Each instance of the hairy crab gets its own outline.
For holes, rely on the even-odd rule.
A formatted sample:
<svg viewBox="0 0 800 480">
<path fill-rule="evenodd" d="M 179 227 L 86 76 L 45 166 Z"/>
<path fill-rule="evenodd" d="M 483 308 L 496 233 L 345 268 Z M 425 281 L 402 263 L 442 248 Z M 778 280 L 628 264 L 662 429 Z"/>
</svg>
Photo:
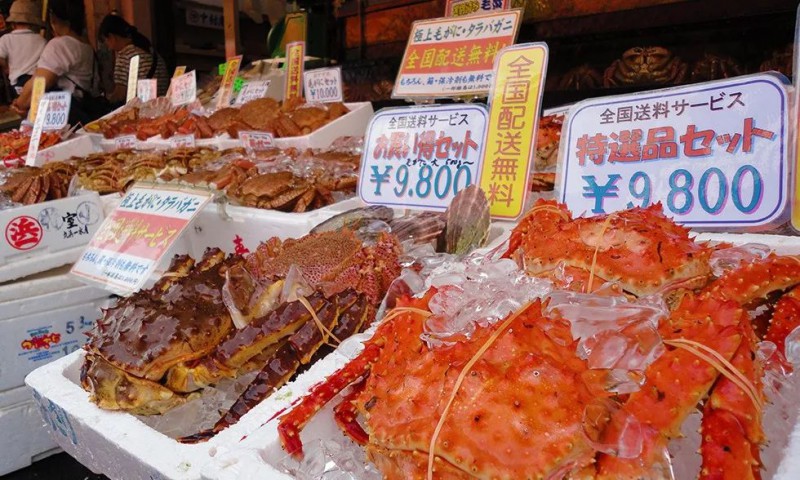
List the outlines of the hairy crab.
<svg viewBox="0 0 800 480">
<path fill-rule="evenodd" d="M 693 66 L 690 77 L 692 82 L 700 82 L 733 77 L 743 75 L 744 71 L 742 67 L 734 61 L 731 57 L 721 56 L 705 53 L 702 59 L 698 60 Z"/>
<path fill-rule="evenodd" d="M 606 70 L 604 74 L 604 87 L 631 85 L 654 84 L 662 85 L 667 84 L 673 85 L 682 83 L 687 73 L 687 65 L 666 48 L 660 47 L 634 47 L 624 52 L 622 58 L 614 61 Z"/>
<path fill-rule="evenodd" d="M 302 364 L 306 364 L 323 343 L 350 336 L 368 322 L 392 280 L 399 274 L 399 245 L 391 235 L 381 234 L 374 246 L 366 246 L 350 231 L 339 231 L 305 236 L 298 240 L 269 240 L 248 257 L 226 256 L 219 250 L 210 250 L 196 266 L 189 257 L 177 257 L 168 272 L 150 289 L 137 292 L 106 311 L 86 347 L 87 353 L 81 376 L 82 385 L 101 408 L 127 411 L 145 415 L 162 413 L 193 398 L 206 386 L 253 371 L 262 371 L 213 430 L 186 440 L 203 440 L 234 422 L 250 408 L 288 380 Z"/>
<path fill-rule="evenodd" d="M 358 356 L 315 388 L 279 420 L 278 431 L 284 450 L 295 456 L 302 457 L 301 429 L 327 403 L 344 391 L 343 402 L 334 408 L 335 420 L 348 436 L 365 447 L 368 456 L 387 478 L 592 478 L 615 479 L 670 478 L 667 442 L 680 436 L 680 426 L 698 407 L 702 409 L 700 479 L 760 478 L 760 447 L 767 441 L 760 423 L 765 400 L 762 378 L 765 368 L 792 368 L 782 356 L 789 333 L 800 331 L 800 258 L 774 255 L 741 261 L 719 277 L 695 264 L 682 271 L 672 261 L 708 263 L 709 247 L 692 243 L 683 229 L 665 219 L 655 207 L 590 219 L 564 219 L 564 207 L 540 202 L 537 222 L 550 225 L 549 229 L 529 223 L 516 232 L 561 246 L 563 261 L 575 262 L 574 245 L 566 245 L 558 232 L 566 221 L 580 226 L 572 234 L 588 233 L 597 257 L 589 274 L 602 268 L 606 278 L 621 283 L 626 291 L 646 295 L 683 290 L 654 326 L 663 348 L 643 368 L 636 390 L 620 392 L 605 380 L 609 367 L 591 367 L 578 354 L 570 326 L 570 312 L 535 300 L 496 323 L 477 323 L 473 335 L 435 346 L 422 340 L 431 324 L 433 288 L 421 298 L 405 298 L 389 312 Z M 784 291 L 772 314 L 751 319 L 750 310 Z M 757 353 L 759 340 L 773 342 L 780 352 L 766 360 Z M 626 335 L 636 346 L 645 341 L 638 329 L 626 327 L 614 335 Z M 569 282 L 557 286 L 582 291 L 591 290 L 591 283 Z M 631 269 L 629 256 L 637 251 L 644 270 Z M 654 275 L 659 282 L 638 282 L 630 274 Z M 606 290 L 601 296 L 586 294 L 574 298 L 581 302 L 610 295 Z M 531 246 L 518 237 L 512 251 Z M 559 253 L 549 249 L 547 262 L 554 262 Z M 527 261 L 538 261 L 531 249 L 525 252 Z M 644 247 L 653 242 L 656 253 Z"/>
</svg>

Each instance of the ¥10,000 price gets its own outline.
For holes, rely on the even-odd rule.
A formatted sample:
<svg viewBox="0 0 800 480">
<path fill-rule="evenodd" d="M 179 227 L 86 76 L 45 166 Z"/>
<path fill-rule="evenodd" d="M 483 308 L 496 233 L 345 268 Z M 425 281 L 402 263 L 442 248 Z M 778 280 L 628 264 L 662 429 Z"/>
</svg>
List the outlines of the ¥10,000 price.
<svg viewBox="0 0 800 480">
<path fill-rule="evenodd" d="M 716 167 L 707 168 L 699 177 L 686 169 L 678 169 L 672 172 L 668 179 L 668 194 L 664 203 L 667 210 L 675 215 L 687 215 L 698 205 L 705 212 L 712 215 L 719 214 L 731 201 L 735 209 L 744 214 L 749 214 L 755 211 L 762 202 L 764 191 L 764 183 L 761 173 L 753 165 L 743 165 L 736 170 L 731 179 L 722 170 Z M 652 180 L 646 172 L 638 171 L 631 176 L 627 186 L 631 196 L 640 201 L 643 208 L 651 204 Z M 635 206 L 631 201 L 629 208 Z"/>
<path fill-rule="evenodd" d="M 395 166 L 384 166 L 382 170 L 380 166 L 371 166 L 370 182 L 375 184 L 374 195 L 382 197 L 384 184 L 390 184 L 388 188 L 392 188 L 392 194 L 398 198 L 406 197 L 410 198 L 415 197 L 424 200 L 434 195 L 437 199 L 444 199 L 451 195 L 455 196 L 459 191 L 469 186 L 472 182 L 472 172 L 467 166 L 463 165 L 457 167 L 449 165 L 442 165 L 435 168 L 431 165 L 427 165 L 410 167 L 406 165 Z"/>
</svg>

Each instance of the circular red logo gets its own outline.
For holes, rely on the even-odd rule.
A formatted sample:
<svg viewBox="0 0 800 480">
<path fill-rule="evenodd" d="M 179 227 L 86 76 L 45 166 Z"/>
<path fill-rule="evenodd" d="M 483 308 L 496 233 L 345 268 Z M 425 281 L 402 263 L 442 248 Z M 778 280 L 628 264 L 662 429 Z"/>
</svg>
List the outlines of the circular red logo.
<svg viewBox="0 0 800 480">
<path fill-rule="evenodd" d="M 41 241 L 43 237 L 43 231 L 41 226 L 37 219 L 29 216 L 20 216 L 11 220 L 7 225 L 5 231 L 5 237 L 8 244 L 18 250 L 30 250 L 37 246 Z"/>
</svg>

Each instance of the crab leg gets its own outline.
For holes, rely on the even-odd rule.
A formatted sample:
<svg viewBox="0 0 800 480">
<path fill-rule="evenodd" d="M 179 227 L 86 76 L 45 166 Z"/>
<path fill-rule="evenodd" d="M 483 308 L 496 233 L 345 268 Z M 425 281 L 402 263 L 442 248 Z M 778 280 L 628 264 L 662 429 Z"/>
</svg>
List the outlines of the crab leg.
<svg viewBox="0 0 800 480">
<path fill-rule="evenodd" d="M 785 342 L 787 336 L 800 325 L 800 287 L 796 287 L 781 298 L 777 303 L 768 328 L 764 337 L 765 340 L 773 342 L 777 346 L 780 353 L 785 356 L 787 352 Z M 792 370 L 791 364 L 783 357 L 779 357 L 783 359 L 783 367 L 788 371 Z"/>
<path fill-rule="evenodd" d="M 352 391 L 345 397 L 341 403 L 334 408 L 334 418 L 336 422 L 346 435 L 356 442 L 361 445 L 366 445 L 369 439 L 368 435 L 356 420 L 358 413 L 354 401 L 363 390 L 366 384 L 366 377 L 352 387 Z"/>
</svg>

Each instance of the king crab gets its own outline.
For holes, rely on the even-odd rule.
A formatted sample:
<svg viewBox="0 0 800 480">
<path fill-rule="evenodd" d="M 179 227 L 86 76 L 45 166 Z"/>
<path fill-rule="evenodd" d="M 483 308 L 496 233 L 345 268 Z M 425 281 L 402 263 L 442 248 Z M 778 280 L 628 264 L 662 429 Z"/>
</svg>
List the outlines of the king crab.
<svg viewBox="0 0 800 480">
<path fill-rule="evenodd" d="M 614 61 L 604 73 L 604 86 L 609 87 L 631 85 L 641 85 L 654 84 L 658 85 L 671 84 L 679 84 L 683 82 L 687 71 L 687 65 L 666 48 L 660 47 L 634 47 L 624 52 L 622 58 Z"/>
</svg>

